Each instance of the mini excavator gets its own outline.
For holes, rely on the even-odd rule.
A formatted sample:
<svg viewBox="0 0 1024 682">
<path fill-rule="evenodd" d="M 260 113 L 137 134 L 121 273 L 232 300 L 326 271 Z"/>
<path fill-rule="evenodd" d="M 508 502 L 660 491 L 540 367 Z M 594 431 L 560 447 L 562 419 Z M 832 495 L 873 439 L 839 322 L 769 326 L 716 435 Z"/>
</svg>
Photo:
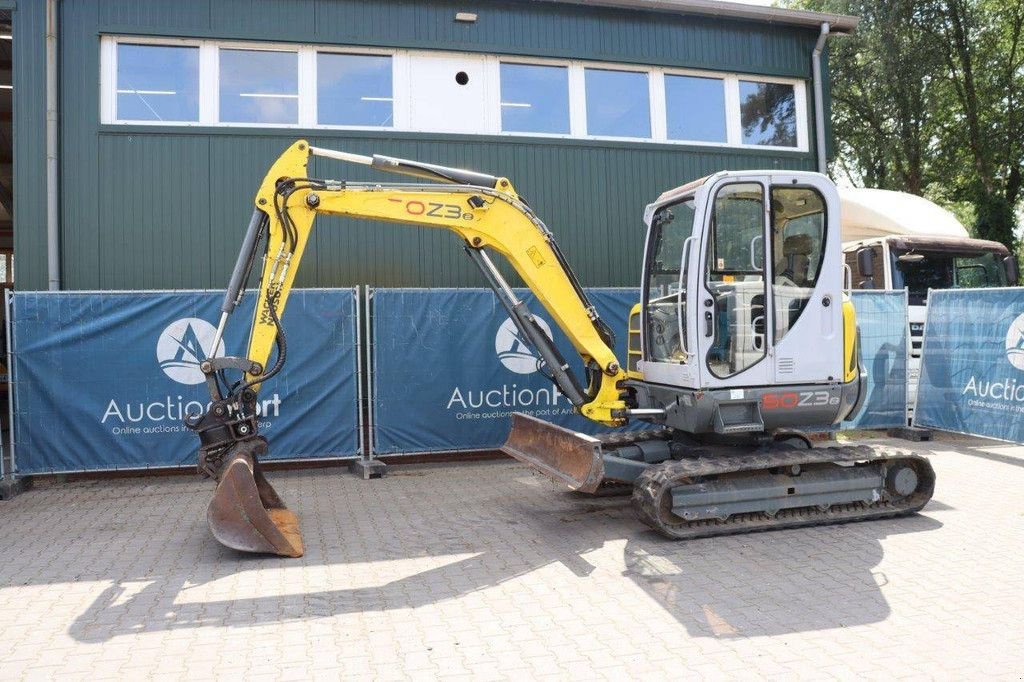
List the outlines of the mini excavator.
<svg viewBox="0 0 1024 682">
<path fill-rule="evenodd" d="M 465 250 L 539 359 L 540 368 L 582 416 L 613 428 L 639 418 L 654 428 L 598 439 L 517 413 L 503 451 L 573 490 L 590 493 L 629 484 L 639 519 L 667 537 L 678 539 L 891 517 L 920 511 L 933 494 L 935 475 L 927 459 L 909 452 L 869 445 L 814 447 L 803 430 L 830 428 L 857 412 L 866 394 L 855 318 L 841 252 L 838 195 L 829 179 L 817 173 L 772 170 L 717 173 L 664 192 L 643 214 L 647 229 L 640 302 L 629 314 L 627 365 L 614 356 L 614 333 L 598 315 L 549 230 L 505 177 L 379 155 L 368 156 L 317 148 L 300 139 L 280 156 L 264 178 L 223 302 L 211 357 L 201 365 L 212 400 L 206 412 L 185 419 L 199 437 L 198 469 L 218 482 L 208 513 L 209 528 L 222 544 L 242 551 L 302 556 L 303 544 L 298 522 L 262 474 L 259 461 L 269 445 L 257 430 L 256 401 L 258 389 L 282 370 L 288 351 L 281 319 L 316 216 L 326 214 L 451 230 L 463 240 Z M 490 253 L 503 255 L 583 359 L 584 377 L 577 376 L 493 262 Z M 262 244 L 261 274 L 247 355 L 218 356 L 225 328 L 259 259 Z M 312 155 L 418 178 L 416 183 L 367 183 L 309 178 L 306 167 Z"/>
</svg>

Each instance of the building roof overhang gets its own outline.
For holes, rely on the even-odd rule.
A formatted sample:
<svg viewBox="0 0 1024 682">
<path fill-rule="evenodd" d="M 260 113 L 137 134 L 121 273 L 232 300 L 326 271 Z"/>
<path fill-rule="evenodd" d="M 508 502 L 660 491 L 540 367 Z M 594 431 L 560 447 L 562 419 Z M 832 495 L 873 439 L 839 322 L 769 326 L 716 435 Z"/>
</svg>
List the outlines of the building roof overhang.
<svg viewBox="0 0 1024 682">
<path fill-rule="evenodd" d="M 855 30 L 860 19 L 854 16 L 780 8 L 714 0 L 536 0 L 546 2 L 555 2 L 593 6 L 719 17 L 818 29 L 824 23 L 829 23 L 831 33 L 851 33 Z"/>
</svg>

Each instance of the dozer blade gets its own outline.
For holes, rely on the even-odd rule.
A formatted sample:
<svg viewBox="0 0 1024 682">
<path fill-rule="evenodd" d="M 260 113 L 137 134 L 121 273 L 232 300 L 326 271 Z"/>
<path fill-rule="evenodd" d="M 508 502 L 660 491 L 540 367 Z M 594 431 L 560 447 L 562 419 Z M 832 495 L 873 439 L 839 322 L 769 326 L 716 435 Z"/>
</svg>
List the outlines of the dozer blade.
<svg viewBox="0 0 1024 682">
<path fill-rule="evenodd" d="M 253 441 L 236 444 L 226 455 L 215 495 L 208 508 L 207 517 L 210 529 L 217 540 L 227 547 L 246 552 L 275 554 L 288 557 L 302 557 L 304 549 L 296 515 L 286 507 L 276 492 L 264 476 L 254 455 Z"/>
<path fill-rule="evenodd" d="M 593 437 L 564 428 L 522 413 L 514 413 L 512 429 L 501 451 L 576 491 L 593 493 L 597 491 L 604 476 L 601 442 Z"/>
</svg>

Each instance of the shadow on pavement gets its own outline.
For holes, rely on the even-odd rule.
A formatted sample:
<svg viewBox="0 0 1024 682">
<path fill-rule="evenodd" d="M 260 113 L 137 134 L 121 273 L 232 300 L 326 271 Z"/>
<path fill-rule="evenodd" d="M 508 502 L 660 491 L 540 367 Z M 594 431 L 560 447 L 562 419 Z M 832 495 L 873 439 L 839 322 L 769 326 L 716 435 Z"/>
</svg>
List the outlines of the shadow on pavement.
<svg viewBox="0 0 1024 682">
<path fill-rule="evenodd" d="M 897 519 L 862 522 L 843 526 L 771 531 L 759 535 L 697 540 L 681 548 L 667 542 L 631 543 L 626 549 L 627 573 L 647 594 L 685 626 L 691 636 L 765 636 L 839 628 L 880 622 L 886 619 L 891 611 L 881 589 L 888 579 L 876 568 L 884 558 L 880 540 L 892 535 L 940 529 L 941 523 L 925 516 L 917 515 Z M 734 559 L 724 566 L 718 556 L 724 550 L 729 550 Z"/>
<path fill-rule="evenodd" d="M 1016 456 L 1008 455 L 995 452 L 981 448 L 965 448 L 958 449 L 958 453 L 991 461 L 1018 467 L 1024 467 L 1024 459 Z"/>
<path fill-rule="evenodd" d="M 35 583 L 112 581 L 70 626 L 69 635 L 82 642 L 103 642 L 122 635 L 212 626 L 245 627 L 353 613 L 409 609 L 455 599 L 559 564 L 573 574 L 559 577 L 559 588 L 544 596 L 574 604 L 591 602 L 598 612 L 623 600 L 634 607 L 644 594 L 697 637 L 756 636 L 844 627 L 883 621 L 891 611 L 881 590 L 886 578 L 876 568 L 883 558 L 882 539 L 895 534 L 928 532 L 942 525 L 925 516 L 678 542 L 667 541 L 637 522 L 627 497 L 582 499 L 562 492 L 514 464 L 460 465 L 461 495 L 446 487 L 451 472 L 425 467 L 378 481 L 362 482 L 319 471 L 276 473 L 273 481 L 300 516 L 307 545 L 307 555 L 298 560 L 242 555 L 219 545 L 209 536 L 202 511 L 212 490 L 192 483 L 163 479 L 98 484 L 73 512 L 59 504 L 47 504 L 45 523 L 65 523 L 76 538 L 64 557 L 26 580 Z M 7 571 L 30 570 L 32 554 L 47 551 L 27 541 L 20 543 L 29 556 L 0 567 L 0 587 L 26 582 Z M 366 498 L 341 504 L 346 495 Z"/>
</svg>

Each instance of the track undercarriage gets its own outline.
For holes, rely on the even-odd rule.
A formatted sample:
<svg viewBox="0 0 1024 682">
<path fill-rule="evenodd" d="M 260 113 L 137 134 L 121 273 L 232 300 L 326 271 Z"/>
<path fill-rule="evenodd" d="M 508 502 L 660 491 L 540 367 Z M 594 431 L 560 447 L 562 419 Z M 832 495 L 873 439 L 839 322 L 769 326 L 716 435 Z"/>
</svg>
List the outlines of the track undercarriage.
<svg viewBox="0 0 1024 682">
<path fill-rule="evenodd" d="M 664 430 L 620 434 L 604 439 L 586 436 L 522 414 L 515 414 L 513 429 L 502 451 L 575 490 L 593 494 L 612 483 L 633 483 L 632 501 L 642 521 L 668 538 L 685 539 L 794 527 L 869 520 L 913 513 L 922 509 L 932 496 L 936 477 L 928 459 L 904 450 L 870 445 L 813 447 L 798 435 L 741 444 L 704 444 L 687 435 Z"/>
</svg>

